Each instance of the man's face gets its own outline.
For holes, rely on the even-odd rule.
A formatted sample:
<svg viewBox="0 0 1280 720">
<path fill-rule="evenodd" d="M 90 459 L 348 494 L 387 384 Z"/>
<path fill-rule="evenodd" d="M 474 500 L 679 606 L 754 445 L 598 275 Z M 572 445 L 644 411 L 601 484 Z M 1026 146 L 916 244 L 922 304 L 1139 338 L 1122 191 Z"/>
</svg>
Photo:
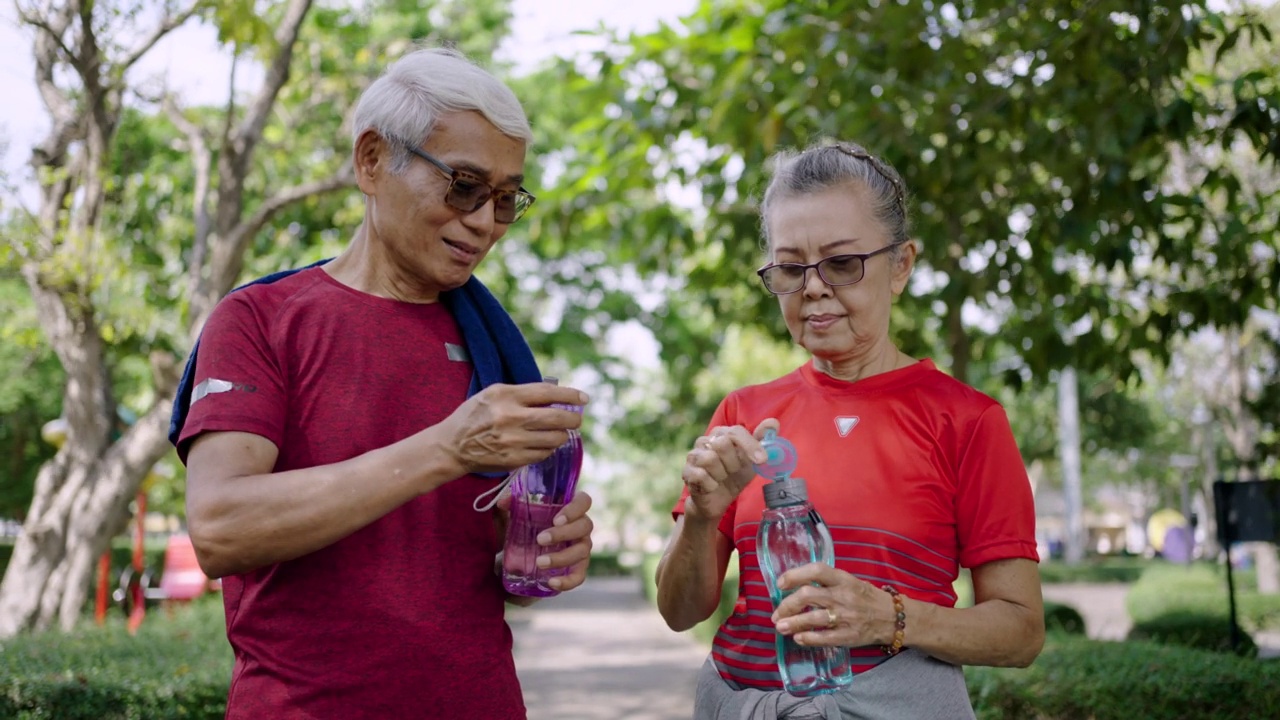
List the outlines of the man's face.
<svg viewBox="0 0 1280 720">
<path fill-rule="evenodd" d="M 362 175 L 361 187 L 368 196 L 368 232 L 388 266 L 379 269 L 391 283 L 398 298 L 433 302 L 441 292 L 462 286 L 495 243 L 504 235 L 509 225 L 495 221 L 493 200 L 468 214 L 445 203 L 450 177 L 431 163 L 413 156 L 407 169 L 397 175 L 388 172 L 393 148 L 383 143 L 367 183 Z M 442 114 L 422 149 L 452 169 L 473 176 L 499 190 L 516 190 L 522 183 L 526 148 L 523 141 L 506 136 L 477 112 Z M 357 162 L 363 156 L 357 148 Z"/>
</svg>

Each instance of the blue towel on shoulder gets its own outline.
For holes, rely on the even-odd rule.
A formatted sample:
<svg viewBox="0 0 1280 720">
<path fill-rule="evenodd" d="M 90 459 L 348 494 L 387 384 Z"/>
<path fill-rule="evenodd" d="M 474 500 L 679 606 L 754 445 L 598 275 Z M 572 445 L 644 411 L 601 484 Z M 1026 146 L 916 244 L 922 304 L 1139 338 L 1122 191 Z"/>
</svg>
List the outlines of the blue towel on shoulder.
<svg viewBox="0 0 1280 720">
<path fill-rule="evenodd" d="M 459 326 L 473 366 L 473 373 L 468 397 L 495 383 L 518 384 L 542 381 L 542 376 L 527 342 L 512 319 L 499 302 L 477 278 L 473 276 L 461 287 L 441 294 L 441 302 L 450 310 Z M 176 446 L 189 412 L 194 384 L 194 374 L 199 343 L 198 338 L 187 362 L 176 393 L 168 435 L 170 442 Z M 236 288 L 233 292 L 252 285 L 275 282 L 298 272 L 324 264 L 328 259 L 301 268 L 280 271 Z"/>
</svg>

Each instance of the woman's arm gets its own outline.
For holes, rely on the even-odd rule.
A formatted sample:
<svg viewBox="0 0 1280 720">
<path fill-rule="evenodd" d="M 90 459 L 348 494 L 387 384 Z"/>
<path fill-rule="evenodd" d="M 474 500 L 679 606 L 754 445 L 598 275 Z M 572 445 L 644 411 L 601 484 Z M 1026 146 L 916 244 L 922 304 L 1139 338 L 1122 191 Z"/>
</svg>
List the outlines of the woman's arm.
<svg viewBox="0 0 1280 720">
<path fill-rule="evenodd" d="M 670 628 L 676 631 L 684 631 L 711 616 L 720 602 L 721 590 L 732 549 L 732 542 L 718 530 L 718 521 L 681 515 L 677 520 L 666 550 L 656 571 L 658 609 Z"/>
<path fill-rule="evenodd" d="M 903 597 L 906 619 L 905 644 L 952 664 L 1009 667 L 1027 667 L 1040 654 L 1045 638 L 1043 603 L 1037 563 L 1028 559 L 1007 559 L 987 563 L 972 569 L 975 603 L 970 608 L 948 608 Z M 887 638 L 891 640 L 893 631 L 890 627 Z"/>
<path fill-rule="evenodd" d="M 904 644 L 952 664 L 1027 667 L 1038 655 L 1045 641 L 1043 606 L 1037 563 L 1028 559 L 1006 559 L 987 563 L 972 570 L 976 604 L 969 608 L 948 608 L 902 596 L 905 618 Z M 781 603 L 773 616 L 779 632 L 793 635 L 801 645 L 850 646 L 889 645 L 893 639 L 896 618 L 892 595 L 843 571 L 815 563 L 786 572 L 778 581 L 782 588 L 799 588 Z"/>
</svg>

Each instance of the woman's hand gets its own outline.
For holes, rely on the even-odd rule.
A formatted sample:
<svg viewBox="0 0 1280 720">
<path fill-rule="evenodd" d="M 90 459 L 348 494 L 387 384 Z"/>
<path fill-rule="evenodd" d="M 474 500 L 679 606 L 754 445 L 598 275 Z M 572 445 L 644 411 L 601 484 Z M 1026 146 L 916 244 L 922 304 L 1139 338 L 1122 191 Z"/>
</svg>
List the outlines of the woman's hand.
<svg viewBox="0 0 1280 720">
<path fill-rule="evenodd" d="M 756 475 L 752 464 L 766 461 L 766 454 L 759 440 L 767 428 L 778 429 L 778 420 L 770 418 L 760 423 L 751 435 L 744 426 L 718 426 L 696 440 L 693 448 L 688 454 L 681 476 L 690 494 L 684 508 L 686 516 L 692 519 L 718 521 L 741 491 Z"/>
<path fill-rule="evenodd" d="M 796 589 L 779 604 L 771 617 L 779 633 L 792 636 L 799 645 L 857 647 L 871 645 L 888 645 L 892 640 L 896 615 L 890 594 L 846 572 L 821 563 L 812 563 L 784 573 L 777 582 L 781 591 Z"/>
</svg>

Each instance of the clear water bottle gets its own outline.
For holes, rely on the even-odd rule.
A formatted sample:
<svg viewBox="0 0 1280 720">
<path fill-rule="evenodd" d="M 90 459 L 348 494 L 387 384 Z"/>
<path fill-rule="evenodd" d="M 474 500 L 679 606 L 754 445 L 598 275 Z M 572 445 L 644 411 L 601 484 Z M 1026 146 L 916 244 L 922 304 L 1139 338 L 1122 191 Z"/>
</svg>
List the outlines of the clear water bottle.
<svg viewBox="0 0 1280 720">
<path fill-rule="evenodd" d="M 818 512 L 809 501 L 805 480 L 791 477 L 797 465 L 798 455 L 792 443 L 769 429 L 762 441 L 767 454 L 766 462 L 755 465 L 756 473 L 772 481 L 764 486 L 765 509 L 757 536 L 758 561 L 775 609 L 794 590 L 783 592 L 777 588 L 777 579 L 788 570 L 814 562 L 834 565 L 834 547 L 830 532 Z M 775 642 L 779 669 L 786 692 L 798 696 L 810 696 L 832 692 L 851 683 L 852 675 L 848 649 L 843 647 L 810 647 L 798 645 L 792 637 L 777 633 Z"/>
</svg>

